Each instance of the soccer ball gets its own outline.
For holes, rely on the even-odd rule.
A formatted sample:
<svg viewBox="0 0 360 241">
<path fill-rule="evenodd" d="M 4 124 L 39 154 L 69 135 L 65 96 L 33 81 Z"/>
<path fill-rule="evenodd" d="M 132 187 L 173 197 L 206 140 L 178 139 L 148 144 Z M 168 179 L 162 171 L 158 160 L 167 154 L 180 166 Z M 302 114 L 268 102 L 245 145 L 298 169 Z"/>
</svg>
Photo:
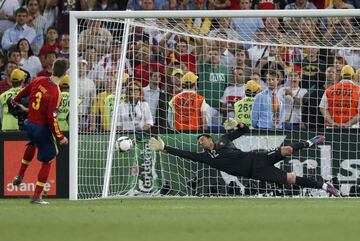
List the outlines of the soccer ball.
<svg viewBox="0 0 360 241">
<path fill-rule="evenodd" d="M 129 137 L 125 136 L 123 136 L 119 137 L 116 141 L 115 146 L 116 150 L 118 150 L 122 152 L 124 152 L 128 151 L 133 147 L 133 143 L 131 139 Z"/>
</svg>

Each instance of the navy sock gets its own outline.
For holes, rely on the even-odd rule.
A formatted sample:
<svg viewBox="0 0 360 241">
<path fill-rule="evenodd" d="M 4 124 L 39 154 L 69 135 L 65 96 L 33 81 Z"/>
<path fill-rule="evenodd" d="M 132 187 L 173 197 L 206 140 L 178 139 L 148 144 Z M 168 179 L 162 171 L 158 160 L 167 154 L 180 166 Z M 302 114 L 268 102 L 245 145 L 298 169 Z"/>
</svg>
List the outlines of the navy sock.
<svg viewBox="0 0 360 241">
<path fill-rule="evenodd" d="M 296 142 L 298 143 L 293 143 L 288 146 L 291 146 L 293 148 L 293 152 L 300 150 L 304 148 L 307 148 L 308 147 L 308 143 L 306 142 Z"/>
<path fill-rule="evenodd" d="M 323 184 L 323 181 L 316 181 L 309 179 L 305 177 L 302 177 L 296 176 L 296 183 L 294 184 L 301 186 L 301 187 L 314 188 L 321 189 Z"/>
</svg>

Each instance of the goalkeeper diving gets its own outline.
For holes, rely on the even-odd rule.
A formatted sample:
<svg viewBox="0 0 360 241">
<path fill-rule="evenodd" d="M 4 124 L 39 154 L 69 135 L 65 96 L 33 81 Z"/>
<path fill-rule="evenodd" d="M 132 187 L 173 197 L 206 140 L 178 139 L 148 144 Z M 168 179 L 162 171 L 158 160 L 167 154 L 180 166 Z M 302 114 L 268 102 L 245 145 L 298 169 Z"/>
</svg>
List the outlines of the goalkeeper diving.
<svg viewBox="0 0 360 241">
<path fill-rule="evenodd" d="M 280 147 L 270 151 L 253 151 L 245 152 L 236 148 L 232 141 L 250 131 L 247 126 L 232 119 L 228 119 L 224 124 L 225 129 L 230 131 L 222 136 L 216 144 L 210 134 L 202 134 L 197 137 L 197 144 L 205 150 L 199 153 L 182 150 L 165 145 L 163 141 L 159 136 L 156 140 L 153 136 L 149 141 L 149 146 L 152 151 L 161 151 L 197 162 L 204 163 L 219 170 L 235 176 L 241 176 L 258 180 L 272 182 L 279 184 L 295 184 L 307 188 L 323 189 L 334 196 L 339 197 L 341 193 L 329 182 L 325 182 L 322 180 L 316 181 L 303 177 L 296 176 L 292 171 L 288 173 L 274 166 L 278 162 L 284 159 L 299 150 L 312 147 L 314 145 L 322 143 L 325 139 L 323 135 L 316 136 L 307 141 L 303 141 Z"/>
</svg>

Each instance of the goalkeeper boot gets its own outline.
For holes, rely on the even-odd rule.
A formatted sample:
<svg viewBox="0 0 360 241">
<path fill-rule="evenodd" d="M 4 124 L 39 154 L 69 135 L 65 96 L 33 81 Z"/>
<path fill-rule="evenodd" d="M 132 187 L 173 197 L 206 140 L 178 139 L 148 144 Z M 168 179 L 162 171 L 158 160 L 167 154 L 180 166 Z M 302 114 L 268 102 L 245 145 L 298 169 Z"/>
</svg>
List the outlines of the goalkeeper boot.
<svg viewBox="0 0 360 241">
<path fill-rule="evenodd" d="M 307 140 L 308 146 L 309 147 L 313 146 L 315 144 L 317 145 L 323 143 L 325 141 L 325 137 L 323 135 L 320 135 L 316 136 L 312 138 L 309 140 Z"/>
<path fill-rule="evenodd" d="M 50 203 L 46 201 L 45 201 L 41 198 L 39 199 L 31 199 L 30 204 L 36 204 L 43 205 L 47 205 Z"/>
<path fill-rule="evenodd" d="M 324 184 L 326 185 L 326 187 L 322 189 L 325 189 L 327 192 L 336 197 L 340 197 L 341 195 L 340 191 L 333 186 L 334 185 L 329 182 L 328 182 Z"/>
<path fill-rule="evenodd" d="M 20 185 L 22 183 L 23 177 L 19 176 L 16 176 L 13 181 L 13 185 L 16 186 Z"/>
</svg>

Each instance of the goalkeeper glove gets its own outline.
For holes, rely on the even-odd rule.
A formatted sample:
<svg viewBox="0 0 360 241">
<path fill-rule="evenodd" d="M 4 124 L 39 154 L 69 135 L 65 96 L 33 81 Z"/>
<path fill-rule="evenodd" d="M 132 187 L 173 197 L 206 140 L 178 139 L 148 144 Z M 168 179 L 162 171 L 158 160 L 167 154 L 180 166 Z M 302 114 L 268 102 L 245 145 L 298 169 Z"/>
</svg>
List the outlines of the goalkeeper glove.
<svg viewBox="0 0 360 241">
<path fill-rule="evenodd" d="M 164 142 L 159 136 L 158 139 L 155 139 L 153 136 L 149 141 L 149 148 L 153 151 L 163 151 L 165 146 Z"/>
<path fill-rule="evenodd" d="M 224 127 L 226 130 L 235 129 L 239 124 L 235 119 L 231 118 L 230 118 L 224 122 Z"/>
</svg>

